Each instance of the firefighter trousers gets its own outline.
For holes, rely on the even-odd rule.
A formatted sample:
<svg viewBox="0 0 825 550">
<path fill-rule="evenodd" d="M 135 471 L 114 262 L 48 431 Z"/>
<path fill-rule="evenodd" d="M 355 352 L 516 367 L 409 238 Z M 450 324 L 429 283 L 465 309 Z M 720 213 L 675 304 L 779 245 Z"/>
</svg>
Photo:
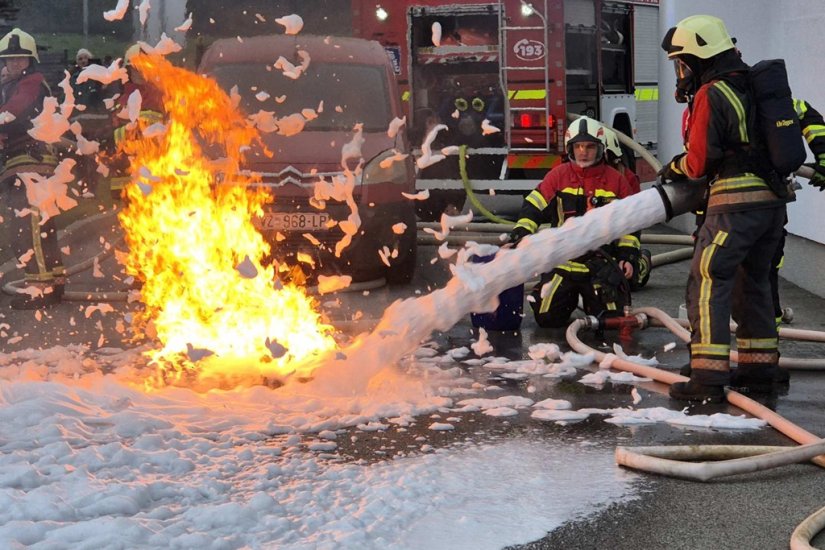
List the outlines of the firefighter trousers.
<svg viewBox="0 0 825 550">
<path fill-rule="evenodd" d="M 541 280 L 531 292 L 532 298 L 529 302 L 533 310 L 537 324 L 544 328 L 555 328 L 568 326 L 571 315 L 577 307 L 581 295 L 585 314 L 600 317 L 622 315 L 625 307 L 631 305 L 629 285 L 620 269 L 612 262 L 582 273 L 572 273 L 560 267 L 542 275 Z"/>
<path fill-rule="evenodd" d="M 53 218 L 48 219 L 45 223 L 41 223 L 40 211 L 29 203 L 25 184 L 14 174 L 0 180 L 0 200 L 3 206 L 2 216 L 12 249 L 18 262 L 23 264 L 26 282 L 61 283 L 65 275 L 61 254 L 58 246 L 56 226 Z M 31 213 L 20 216 L 16 214 L 27 210 Z"/>
<path fill-rule="evenodd" d="M 691 377 L 699 383 L 711 385 L 727 385 L 731 379 L 729 362 L 730 342 L 729 324 L 731 315 L 738 324 L 736 335 L 740 366 L 771 367 L 778 361 L 777 336 L 769 277 L 772 261 L 781 237 L 786 208 L 782 205 L 762 209 L 708 214 L 698 232 L 687 286 L 686 301 L 691 330 Z"/>
</svg>

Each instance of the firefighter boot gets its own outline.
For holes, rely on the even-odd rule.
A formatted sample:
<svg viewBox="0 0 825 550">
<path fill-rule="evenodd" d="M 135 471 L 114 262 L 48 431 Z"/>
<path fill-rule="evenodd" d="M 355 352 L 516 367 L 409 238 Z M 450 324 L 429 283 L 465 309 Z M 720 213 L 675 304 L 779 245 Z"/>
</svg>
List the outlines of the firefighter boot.
<svg viewBox="0 0 825 550">
<path fill-rule="evenodd" d="M 11 305 L 12 309 L 19 310 L 34 310 L 48 308 L 60 303 L 64 292 L 64 286 L 62 283 L 58 284 L 48 284 L 39 283 L 28 286 L 36 286 L 40 290 L 40 294 L 32 295 L 26 293 L 11 300 Z"/>
<path fill-rule="evenodd" d="M 687 382 L 677 382 L 671 385 L 669 392 L 671 398 L 682 401 L 697 402 L 722 403 L 725 398 L 723 387 L 718 385 L 707 385 L 701 384 L 692 379 Z"/>
<path fill-rule="evenodd" d="M 775 392 L 774 381 L 778 369 L 778 365 L 743 363 L 738 366 L 733 372 L 731 378 L 731 387 L 740 393 L 745 394 L 771 394 Z"/>
</svg>

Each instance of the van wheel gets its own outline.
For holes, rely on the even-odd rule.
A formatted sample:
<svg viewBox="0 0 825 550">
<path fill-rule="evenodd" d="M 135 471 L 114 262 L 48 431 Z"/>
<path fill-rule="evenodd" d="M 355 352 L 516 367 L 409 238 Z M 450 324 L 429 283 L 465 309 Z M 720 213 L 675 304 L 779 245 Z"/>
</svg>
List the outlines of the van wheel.
<svg viewBox="0 0 825 550">
<path fill-rule="evenodd" d="M 421 201 L 416 201 L 416 214 L 419 220 L 426 222 L 435 222 L 440 221 L 442 214 L 452 206 L 460 213 L 466 200 L 466 192 L 463 190 L 430 190 L 430 195 L 428 199 Z"/>
<path fill-rule="evenodd" d="M 410 248 L 405 256 L 404 260 L 398 263 L 393 263 L 386 271 L 385 276 L 386 280 L 389 285 L 401 285 L 410 283 L 412 281 L 417 263 L 417 245 L 414 243 Z"/>
</svg>

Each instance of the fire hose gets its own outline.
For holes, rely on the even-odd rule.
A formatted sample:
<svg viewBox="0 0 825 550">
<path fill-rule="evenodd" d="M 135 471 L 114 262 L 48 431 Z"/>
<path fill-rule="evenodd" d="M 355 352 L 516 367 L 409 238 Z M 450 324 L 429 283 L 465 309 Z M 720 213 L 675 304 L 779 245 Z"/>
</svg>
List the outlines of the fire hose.
<svg viewBox="0 0 825 550">
<path fill-rule="evenodd" d="M 760 471 L 809 460 L 825 468 L 825 441 L 791 422 L 764 406 L 735 391 L 726 389 L 726 397 L 729 403 L 756 417 L 764 420 L 780 432 L 801 445 L 796 447 L 745 446 L 733 445 L 693 446 L 616 447 L 616 462 L 622 466 L 673 477 L 703 482 L 730 475 Z M 637 308 L 622 320 L 618 319 L 601 321 L 593 317 L 573 321 L 566 331 L 566 339 L 574 352 L 592 354 L 597 362 L 604 361 L 607 355 L 584 344 L 577 336 L 581 328 L 620 327 L 625 319 L 639 328 L 646 328 L 653 319 L 683 340 L 687 332 L 678 321 L 656 308 Z M 812 549 L 809 541 L 825 527 L 825 507 L 804 520 L 792 533 L 790 544 L 792 550 Z M 668 384 L 688 379 L 683 376 L 654 367 L 637 364 L 621 358 L 615 358 L 611 363 L 611 367 Z M 784 337 L 800 336 L 806 339 L 825 338 L 825 334 L 814 335 L 812 331 L 785 331 Z M 712 460 L 717 462 L 694 462 L 697 460 Z"/>
</svg>

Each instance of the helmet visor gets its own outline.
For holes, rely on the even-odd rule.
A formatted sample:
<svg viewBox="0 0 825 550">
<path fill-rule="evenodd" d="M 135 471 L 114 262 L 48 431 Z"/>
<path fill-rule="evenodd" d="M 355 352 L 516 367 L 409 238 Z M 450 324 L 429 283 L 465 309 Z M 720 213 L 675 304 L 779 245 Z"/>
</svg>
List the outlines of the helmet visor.
<svg viewBox="0 0 825 550">
<path fill-rule="evenodd" d="M 693 79 L 693 70 L 681 59 L 676 56 L 673 60 L 674 68 L 677 79 L 677 81 L 681 82 L 685 81 L 689 81 Z"/>
</svg>

